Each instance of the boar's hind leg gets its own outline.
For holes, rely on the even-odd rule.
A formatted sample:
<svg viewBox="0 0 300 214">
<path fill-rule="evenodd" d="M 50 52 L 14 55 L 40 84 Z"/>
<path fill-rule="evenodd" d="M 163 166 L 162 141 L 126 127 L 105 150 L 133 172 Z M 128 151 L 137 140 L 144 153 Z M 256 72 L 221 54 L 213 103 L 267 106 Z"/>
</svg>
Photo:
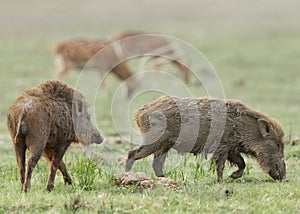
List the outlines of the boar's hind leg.
<svg viewBox="0 0 300 214">
<path fill-rule="evenodd" d="M 246 165 L 243 158 L 240 153 L 234 152 L 230 152 L 229 155 L 228 159 L 231 163 L 236 164 L 237 164 L 238 168 L 238 170 L 232 173 L 230 177 L 234 179 L 240 178 L 243 174 L 243 172 L 245 168 Z"/>
<path fill-rule="evenodd" d="M 213 157 L 214 161 L 215 160 L 217 171 L 217 181 L 218 183 L 222 183 L 223 177 L 223 172 L 226 160 L 227 160 L 228 156 L 229 149 L 225 147 L 219 146 L 218 150 L 215 153 Z"/>
<path fill-rule="evenodd" d="M 167 152 L 163 154 L 154 154 L 154 158 L 153 161 L 152 166 L 157 177 L 164 177 L 163 171 L 162 168 L 163 170 L 163 165 L 166 159 L 167 153 Z"/>
<path fill-rule="evenodd" d="M 14 146 L 15 154 L 19 170 L 19 173 L 21 185 L 21 191 L 23 191 L 25 179 L 25 160 L 26 148 L 25 139 L 21 138 L 17 138 L 16 143 L 15 141 Z"/>
<path fill-rule="evenodd" d="M 125 172 L 129 172 L 131 170 L 132 166 L 136 160 L 143 158 L 148 156 L 154 152 L 153 148 L 153 144 L 149 144 L 151 145 L 143 145 L 135 149 L 131 150 L 128 152 L 128 156 L 126 162 L 125 168 Z"/>
<path fill-rule="evenodd" d="M 26 175 L 25 179 L 24 190 L 26 192 L 30 189 L 31 185 L 31 179 L 33 170 L 38 162 L 42 154 L 46 140 L 41 139 L 40 141 L 36 141 L 35 143 L 30 145 L 28 148 L 31 154 L 28 160 L 27 167 Z M 28 141 L 31 142 L 35 142 L 30 139 Z M 27 141 L 27 139 L 25 140 Z"/>
</svg>

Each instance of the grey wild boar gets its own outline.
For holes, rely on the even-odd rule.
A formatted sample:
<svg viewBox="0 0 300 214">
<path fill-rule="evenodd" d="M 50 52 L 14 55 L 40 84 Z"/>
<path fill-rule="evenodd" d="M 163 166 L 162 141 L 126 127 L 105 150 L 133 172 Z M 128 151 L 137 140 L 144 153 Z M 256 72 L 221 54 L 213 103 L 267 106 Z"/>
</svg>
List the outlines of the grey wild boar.
<svg viewBox="0 0 300 214">
<path fill-rule="evenodd" d="M 41 156 L 45 157 L 49 164 L 49 172 L 47 190 L 52 191 L 54 187 L 54 181 L 57 169 L 61 171 L 65 183 L 69 184 L 73 183 L 67 171 L 65 163 L 62 159 L 66 150 L 72 142 L 78 142 L 85 145 L 89 145 L 93 143 L 98 144 L 102 143 L 103 139 L 100 133 L 91 122 L 89 113 L 87 112 L 88 104 L 84 96 L 79 92 L 58 81 L 48 81 L 35 88 L 25 91 L 23 95 L 17 98 L 9 109 L 7 116 L 7 124 L 11 137 L 19 170 L 21 185 L 21 190 L 26 192 L 30 189 L 32 173 Z M 27 163 L 27 168 L 25 171 L 26 151 L 28 148 L 30 156 Z"/>
<path fill-rule="evenodd" d="M 237 166 L 239 169 L 230 175 L 234 179 L 241 177 L 245 168 L 245 163 L 241 153 L 247 154 L 256 158 L 261 168 L 271 176 L 274 180 L 281 180 L 285 179 L 286 171 L 284 159 L 284 145 L 283 140 L 284 132 L 280 125 L 274 120 L 263 114 L 249 108 L 244 104 L 236 100 L 226 100 L 202 98 L 197 99 L 189 98 L 181 98 L 164 96 L 146 105 L 136 113 L 135 119 L 142 136 L 142 141 L 141 146 L 128 152 L 128 157 L 126 163 L 125 171 L 130 171 L 134 162 L 151 154 L 154 154 L 152 166 L 157 176 L 164 176 L 163 171 L 163 167 L 168 151 L 172 148 L 181 153 L 193 153 L 194 155 L 201 154 L 205 156 L 210 153 L 212 154 L 212 160 L 216 163 L 217 175 L 217 181 L 222 183 L 223 171 L 227 159 L 232 164 Z"/>
</svg>

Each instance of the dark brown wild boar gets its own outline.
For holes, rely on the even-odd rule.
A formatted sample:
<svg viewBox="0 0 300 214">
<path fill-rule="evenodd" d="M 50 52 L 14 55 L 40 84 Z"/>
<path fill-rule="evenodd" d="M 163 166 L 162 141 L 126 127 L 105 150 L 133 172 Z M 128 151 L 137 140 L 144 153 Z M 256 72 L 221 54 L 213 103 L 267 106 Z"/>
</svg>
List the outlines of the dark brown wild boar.
<svg viewBox="0 0 300 214">
<path fill-rule="evenodd" d="M 129 151 L 125 171 L 130 171 L 134 162 L 151 154 L 155 154 L 152 166 L 157 176 L 164 176 L 162 169 L 166 158 L 167 152 L 172 148 L 180 152 L 188 152 L 196 155 L 202 153 L 205 157 L 208 153 L 212 153 L 212 157 L 216 164 L 217 170 L 217 181 L 222 183 L 222 177 L 225 161 L 227 160 L 238 167 L 238 170 L 232 173 L 231 177 L 235 179 L 241 177 L 245 168 L 245 163 L 241 153 L 247 154 L 256 158 L 262 169 L 270 175 L 273 179 L 280 180 L 285 179 L 286 172 L 284 158 L 283 130 L 279 124 L 274 120 L 263 114 L 256 111 L 252 110 L 238 100 L 226 100 L 202 98 L 196 99 L 164 96 L 146 105 L 136 113 L 135 118 L 142 135 L 142 144 L 137 148 Z"/>
<path fill-rule="evenodd" d="M 11 137 L 19 170 L 21 185 L 21 190 L 26 192 L 30 189 L 32 172 L 41 156 L 43 155 L 47 160 L 49 164 L 49 174 L 47 188 L 48 191 L 52 191 L 54 187 L 54 179 L 58 168 L 62 173 L 65 183 L 71 184 L 72 180 L 67 171 L 65 163 L 62 159 L 67 148 L 73 142 L 78 142 L 85 145 L 89 145 L 93 143 L 100 144 L 103 140 L 101 135 L 91 122 L 89 113 L 87 112 L 88 104 L 84 96 L 79 92 L 58 81 L 48 81 L 35 88 L 25 91 L 23 95 L 17 98 L 13 104 L 9 109 L 7 116 L 7 124 Z M 27 170 L 25 170 L 26 150 L 30 150 L 30 155 L 27 165 Z"/>
</svg>

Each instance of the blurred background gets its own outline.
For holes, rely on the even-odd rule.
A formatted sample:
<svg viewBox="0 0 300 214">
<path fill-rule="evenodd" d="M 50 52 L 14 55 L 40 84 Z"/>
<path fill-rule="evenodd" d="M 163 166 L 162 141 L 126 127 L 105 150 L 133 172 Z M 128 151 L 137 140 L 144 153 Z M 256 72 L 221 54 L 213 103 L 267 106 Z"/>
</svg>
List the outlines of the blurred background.
<svg viewBox="0 0 300 214">
<path fill-rule="evenodd" d="M 0 89 L 1 96 L 0 117 L 0 142 L 8 139 L 5 124 L 5 116 L 8 108 L 12 101 L 26 89 L 33 87 L 48 79 L 53 79 L 55 75 L 55 69 L 51 50 L 54 44 L 62 40 L 72 38 L 109 39 L 121 32 L 132 31 L 163 34 L 173 36 L 188 42 L 204 54 L 214 67 L 221 80 L 227 98 L 240 99 L 251 107 L 263 111 L 276 118 L 284 125 L 286 131 L 291 131 L 295 137 L 300 134 L 299 114 L 299 93 L 300 83 L 299 68 L 300 44 L 299 40 L 300 22 L 300 3 L 295 0 L 259 0 L 249 1 L 233 0 L 229 2 L 217 1 L 171 1 L 145 0 L 103 1 L 89 0 L 84 2 L 76 0 L 50 2 L 46 1 L 30 0 L 22 2 L 13 0 L 2 0 L 0 11 Z M 115 132 L 111 124 L 109 110 L 109 101 L 105 100 L 106 107 L 99 107 L 97 118 L 100 127 L 110 134 Z M 74 87 L 79 72 L 71 71 L 63 80 Z M 202 91 L 201 86 L 196 87 L 192 86 L 197 96 L 197 91 Z M 117 84 L 119 80 L 115 79 L 112 81 Z M 137 71 L 133 64 L 132 70 Z"/>
</svg>

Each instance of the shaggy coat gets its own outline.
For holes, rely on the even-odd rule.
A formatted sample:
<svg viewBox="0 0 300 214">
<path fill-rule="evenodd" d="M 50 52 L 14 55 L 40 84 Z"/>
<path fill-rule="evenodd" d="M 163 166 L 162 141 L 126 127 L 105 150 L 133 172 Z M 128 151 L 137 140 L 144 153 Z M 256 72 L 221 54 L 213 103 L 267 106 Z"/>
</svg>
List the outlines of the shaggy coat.
<svg viewBox="0 0 300 214">
<path fill-rule="evenodd" d="M 62 173 L 65 183 L 71 184 L 71 178 L 68 173 L 65 164 L 62 159 L 65 152 L 71 142 L 79 142 L 86 145 L 93 143 L 101 143 L 103 139 L 100 133 L 93 125 L 90 120 L 90 116 L 87 111 L 88 104 L 84 96 L 79 92 L 58 81 L 48 81 L 35 88 L 25 91 L 23 95 L 17 98 L 9 109 L 7 116 L 7 124 L 13 144 L 18 165 L 22 190 L 26 191 L 30 189 L 31 177 L 33 169 L 42 155 L 46 158 L 49 163 L 49 175 L 48 179 L 47 190 L 52 191 L 54 187 L 54 179 L 58 168 Z M 25 170 L 25 156 L 27 148 L 30 152 L 30 156 L 27 165 L 27 170 Z"/>
<path fill-rule="evenodd" d="M 213 153 L 213 160 L 216 162 L 218 182 L 222 182 L 222 177 L 225 161 L 228 160 L 233 164 L 238 166 L 238 170 L 231 175 L 232 178 L 238 178 L 242 176 L 245 167 L 245 163 L 241 153 L 247 154 L 256 158 L 262 169 L 268 173 L 274 179 L 281 180 L 285 178 L 285 163 L 283 159 L 284 149 L 283 139 L 284 134 L 283 130 L 279 124 L 274 120 L 263 114 L 249 108 L 238 100 L 226 100 L 202 98 L 198 99 L 164 96 L 146 105 L 136 113 L 135 118 L 137 124 L 141 132 L 142 138 L 142 145 L 136 149 L 129 151 L 126 166 L 126 172 L 130 170 L 135 160 L 154 154 L 153 168 L 157 176 L 164 176 L 162 169 L 168 150 L 173 148 L 179 152 L 185 153 L 202 154 L 206 157 L 208 153 Z"/>
</svg>

